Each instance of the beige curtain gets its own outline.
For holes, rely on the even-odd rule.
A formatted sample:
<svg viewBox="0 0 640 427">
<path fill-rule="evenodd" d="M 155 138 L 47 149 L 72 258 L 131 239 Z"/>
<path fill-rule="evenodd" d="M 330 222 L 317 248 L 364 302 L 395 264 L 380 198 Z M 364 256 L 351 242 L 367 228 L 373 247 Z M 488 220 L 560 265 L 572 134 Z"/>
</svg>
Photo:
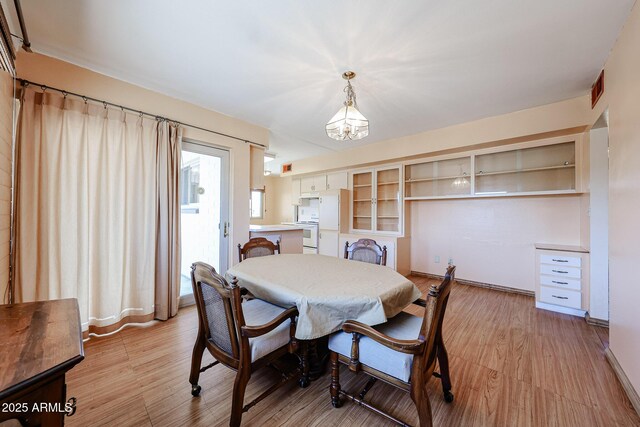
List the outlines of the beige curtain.
<svg viewBox="0 0 640 427">
<path fill-rule="evenodd" d="M 15 290 L 17 302 L 63 298 L 78 298 L 83 330 L 96 333 L 111 332 L 126 323 L 148 321 L 157 316 L 163 320 L 176 313 L 179 284 L 179 243 L 178 181 L 181 138 L 176 126 L 160 121 L 51 93 L 42 93 L 27 87 L 23 92 L 16 156 L 16 211 Z"/>
<path fill-rule="evenodd" d="M 158 127 L 156 159 L 157 171 L 156 248 L 155 315 L 157 319 L 164 320 L 176 315 L 178 310 L 180 283 L 180 264 L 181 260 L 180 245 L 180 210 L 179 181 L 181 169 L 181 127 L 164 122 Z"/>
</svg>

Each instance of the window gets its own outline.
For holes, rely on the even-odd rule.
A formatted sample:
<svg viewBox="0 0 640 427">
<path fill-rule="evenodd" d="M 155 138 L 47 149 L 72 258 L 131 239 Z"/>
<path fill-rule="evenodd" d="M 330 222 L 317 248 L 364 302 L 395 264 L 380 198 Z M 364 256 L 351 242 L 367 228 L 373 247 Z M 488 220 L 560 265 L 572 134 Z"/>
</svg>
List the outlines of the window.
<svg viewBox="0 0 640 427">
<path fill-rule="evenodd" d="M 251 190 L 250 209 L 250 219 L 262 219 L 264 216 L 264 198 L 265 192 L 260 190 Z"/>
<path fill-rule="evenodd" d="M 183 166 L 181 172 L 181 204 L 184 205 L 194 204 L 199 202 L 199 183 L 200 185 L 199 163 L 193 163 L 189 165 Z"/>
</svg>

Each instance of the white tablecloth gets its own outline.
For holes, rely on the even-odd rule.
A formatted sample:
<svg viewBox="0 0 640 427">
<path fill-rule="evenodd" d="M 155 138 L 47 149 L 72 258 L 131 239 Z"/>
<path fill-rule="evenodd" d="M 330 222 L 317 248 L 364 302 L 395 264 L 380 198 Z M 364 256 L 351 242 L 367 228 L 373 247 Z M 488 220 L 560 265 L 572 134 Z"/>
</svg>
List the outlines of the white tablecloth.
<svg viewBox="0 0 640 427">
<path fill-rule="evenodd" d="M 344 321 L 352 319 L 372 326 L 382 323 L 400 312 L 413 301 L 421 296 L 419 289 L 410 281 L 392 269 L 388 267 L 320 255 L 304 254 L 283 254 L 245 259 L 228 270 L 227 277 L 238 277 L 239 285 L 246 288 L 257 297 L 283 307 L 296 306 L 300 312 L 296 330 L 296 339 L 315 339 L 329 334 L 340 329 Z"/>
</svg>

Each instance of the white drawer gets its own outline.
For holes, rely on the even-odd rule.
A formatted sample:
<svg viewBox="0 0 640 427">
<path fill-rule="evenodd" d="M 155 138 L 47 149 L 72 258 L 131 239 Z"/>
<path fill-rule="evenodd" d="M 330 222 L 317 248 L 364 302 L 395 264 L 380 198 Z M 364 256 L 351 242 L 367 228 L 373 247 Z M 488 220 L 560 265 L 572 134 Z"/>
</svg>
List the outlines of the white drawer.
<svg viewBox="0 0 640 427">
<path fill-rule="evenodd" d="M 544 285 L 557 287 L 565 289 L 570 289 L 580 291 L 581 289 L 581 280 L 568 277 L 562 277 L 542 275 L 540 277 L 540 284 Z"/>
<path fill-rule="evenodd" d="M 540 273 L 542 274 L 560 277 L 567 277 L 581 279 L 581 268 L 554 265 L 540 264 Z"/>
<path fill-rule="evenodd" d="M 554 255 L 540 255 L 540 260 L 541 264 L 546 264 L 562 266 L 581 267 L 581 258 L 579 257 L 562 256 Z"/>
<path fill-rule="evenodd" d="M 581 300 L 582 296 L 580 292 L 569 290 L 541 286 L 539 300 L 541 302 L 563 306 L 577 309 L 581 309 Z"/>
</svg>

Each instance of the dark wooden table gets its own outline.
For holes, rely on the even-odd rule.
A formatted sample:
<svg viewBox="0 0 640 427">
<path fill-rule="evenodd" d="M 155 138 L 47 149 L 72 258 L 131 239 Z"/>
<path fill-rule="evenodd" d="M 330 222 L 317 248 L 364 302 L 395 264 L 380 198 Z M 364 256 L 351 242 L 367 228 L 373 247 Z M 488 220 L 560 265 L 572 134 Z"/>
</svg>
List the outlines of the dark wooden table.
<svg viewBox="0 0 640 427">
<path fill-rule="evenodd" d="M 10 419 L 18 419 L 23 425 L 36 426 L 54 426 L 63 425 L 65 414 L 75 412 L 75 403 L 72 398 L 68 403 L 66 396 L 65 373 L 84 359 L 82 335 L 77 299 L 57 300 L 7 305 L 0 305 L 0 422 Z"/>
</svg>

